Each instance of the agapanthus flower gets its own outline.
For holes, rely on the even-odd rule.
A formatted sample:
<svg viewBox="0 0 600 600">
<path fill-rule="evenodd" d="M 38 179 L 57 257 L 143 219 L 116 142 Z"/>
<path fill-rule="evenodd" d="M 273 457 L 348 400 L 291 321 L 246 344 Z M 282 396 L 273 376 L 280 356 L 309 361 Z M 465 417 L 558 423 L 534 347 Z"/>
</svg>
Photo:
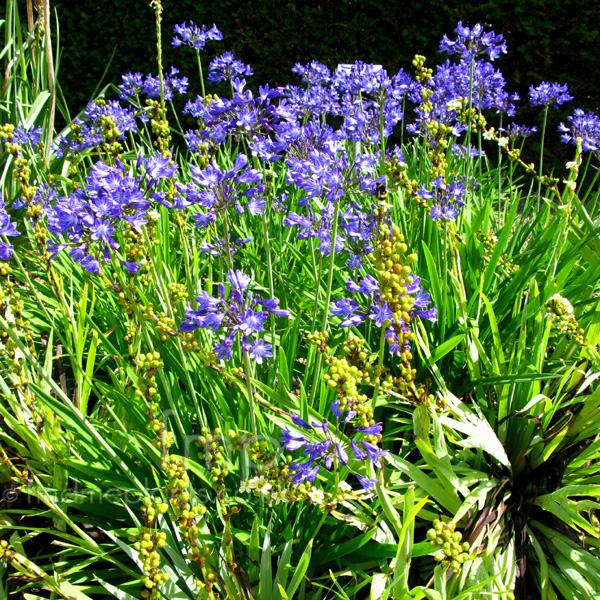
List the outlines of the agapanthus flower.
<svg viewBox="0 0 600 600">
<path fill-rule="evenodd" d="M 20 235 L 16 228 L 16 224 L 12 222 L 4 206 L 0 210 L 0 236 L 15 237 Z M 13 256 L 14 246 L 0 240 L 0 260 L 7 261 Z"/>
<path fill-rule="evenodd" d="M 282 119 L 272 101 L 281 95 L 281 88 L 259 87 L 259 92 L 257 96 L 245 87 L 247 82 L 243 79 L 234 78 L 231 83 L 234 94 L 232 99 L 218 97 L 207 102 L 201 97 L 187 103 L 183 112 L 199 119 L 204 124 L 200 134 L 204 139 L 208 139 L 217 144 L 223 143 L 229 136 L 242 136 L 251 138 L 258 135 L 269 135 L 273 130 L 274 125 Z"/>
<path fill-rule="evenodd" d="M 217 214 L 229 209 L 235 209 L 239 214 L 243 214 L 247 211 L 252 215 L 263 214 L 266 202 L 263 198 L 265 185 L 262 181 L 262 173 L 258 170 L 247 166 L 249 160 L 245 154 L 238 154 L 232 168 L 228 170 L 221 169 L 215 161 L 202 170 L 191 164 L 190 169 L 193 178 L 191 184 L 178 184 L 177 188 L 190 204 L 197 204 L 204 208 L 207 212 L 197 213 L 192 217 L 198 227 L 206 227 L 217 219 Z"/>
<path fill-rule="evenodd" d="M 397 330 L 405 333 L 409 332 L 408 324 L 398 315 L 394 315 L 389 305 L 381 299 L 379 282 L 371 275 L 367 275 L 357 283 L 350 277 L 346 284 L 346 290 L 353 293 L 360 293 L 367 297 L 369 307 L 365 308 L 354 299 L 343 297 L 332 302 L 332 306 L 330 312 L 331 316 L 342 318 L 339 327 L 359 326 L 368 318 L 377 327 L 386 329 L 386 339 L 389 344 L 390 353 L 397 355 L 410 349 L 408 340 L 404 338 L 401 348 Z M 410 317 L 417 316 L 433 322 L 437 321 L 437 307 L 426 308 L 431 304 L 430 294 L 424 292 L 420 284 L 421 278 L 412 274 L 411 281 L 406 287 L 406 295 L 412 299 L 412 307 L 409 312 Z"/>
<path fill-rule="evenodd" d="M 22 146 L 30 145 L 33 147 L 39 146 L 43 132 L 41 126 L 33 126 L 28 129 L 19 128 L 15 128 L 12 135 L 12 143 Z"/>
<path fill-rule="evenodd" d="M 561 123 L 558 129 L 562 134 L 561 138 L 563 142 L 568 143 L 577 144 L 577 139 L 581 140 L 583 150 L 598 153 L 600 150 L 600 118 L 594 112 L 586 112 L 581 109 L 576 109 L 573 114 L 567 118 L 569 125 Z"/>
<path fill-rule="evenodd" d="M 507 53 L 507 48 L 502 35 L 496 35 L 493 31 L 485 32 L 483 26 L 479 23 L 471 28 L 463 26 L 462 21 L 459 21 L 458 25 L 454 30 L 458 37 L 453 41 L 449 39 L 445 34 L 440 44 L 440 52 L 445 52 L 448 54 L 460 54 L 464 59 L 471 60 L 479 55 L 485 53 L 493 60 L 499 57 L 501 53 Z"/>
<path fill-rule="evenodd" d="M 530 86 L 529 91 L 530 101 L 532 106 L 543 106 L 547 107 L 552 106 L 556 108 L 562 104 L 573 100 L 573 97 L 569 94 L 567 84 L 563 84 L 543 82 L 537 86 Z"/>
<path fill-rule="evenodd" d="M 266 322 L 270 315 L 281 317 L 290 317 L 289 311 L 279 308 L 279 301 L 275 299 L 262 300 L 260 296 L 249 291 L 251 277 L 238 270 L 230 270 L 227 278 L 231 287 L 228 292 L 224 284 L 219 284 L 219 297 L 212 297 L 205 291 L 197 297 L 198 309 L 193 311 L 190 303 L 185 313 L 185 319 L 179 329 L 188 333 L 199 328 L 209 328 L 214 332 L 221 330 L 227 335 L 212 348 L 219 360 L 223 359 L 228 361 L 231 359 L 236 338 L 240 338 L 240 345 L 242 352 L 247 352 L 249 357 L 261 364 L 264 358 L 272 356 L 271 352 L 272 346 L 257 336 L 264 330 Z"/>
<path fill-rule="evenodd" d="M 115 237 L 125 226 L 139 232 L 147 222 L 147 216 L 153 200 L 164 203 L 163 192 L 159 190 L 161 180 L 175 177 L 179 167 L 170 160 L 156 154 L 146 158 L 140 156 L 136 165 L 138 175 L 130 174 L 119 159 L 113 167 L 99 160 L 91 167 L 85 185 L 66 197 L 58 197 L 54 194 L 48 194 L 44 211 L 48 217 L 48 231 L 57 238 L 64 238 L 64 243 L 50 242 L 48 247 L 52 260 L 63 250 L 70 248 L 69 255 L 90 273 L 98 274 L 100 270 L 100 260 L 106 263 L 110 262 L 112 253 L 120 249 Z M 130 274 L 134 272 L 134 261 L 123 261 Z M 178 205 L 175 199 L 169 206 Z"/>
<path fill-rule="evenodd" d="M 230 51 L 223 54 L 213 59 L 210 64 L 209 69 L 208 80 L 212 83 L 219 83 L 225 81 L 230 81 L 234 79 L 253 75 L 253 71 L 250 66 L 236 59 Z"/>
<path fill-rule="evenodd" d="M 207 41 L 211 40 L 218 41 L 223 39 L 222 34 L 214 23 L 211 28 L 207 30 L 205 25 L 199 27 L 190 21 L 189 26 L 186 22 L 174 26 L 174 37 L 172 43 L 173 47 L 178 47 L 183 44 L 191 47 L 199 51 L 203 50 Z"/>
<path fill-rule="evenodd" d="M 473 180 L 467 183 L 464 177 L 456 179 L 449 183 L 444 180 L 444 177 L 440 176 L 431 182 L 431 190 L 423 183 L 417 194 L 422 198 L 433 203 L 429 215 L 434 220 L 455 220 L 461 209 L 465 204 L 464 195 L 474 187 L 479 185 Z"/>
<path fill-rule="evenodd" d="M 339 400 L 330 405 L 336 421 L 336 428 L 342 433 L 337 440 L 326 418 L 321 422 L 312 421 L 312 425 L 308 425 L 305 421 L 294 415 L 291 416 L 292 422 L 302 428 L 301 432 L 290 431 L 286 426 L 281 431 L 282 435 L 280 439 L 285 449 L 291 452 L 301 450 L 306 458 L 305 462 L 292 461 L 289 468 L 292 473 L 291 483 L 295 485 L 315 480 L 322 465 L 329 470 L 335 468 L 339 471 L 343 466 L 354 474 L 363 488 L 368 491 L 372 490 L 375 481 L 357 474 L 358 465 L 351 463 L 350 455 L 354 456 L 354 461 L 368 461 L 376 468 L 382 468 L 384 458 L 389 451 L 380 449 L 374 441 L 374 437 L 365 440 L 363 436 L 381 436 L 382 424 L 377 423 L 365 428 L 356 428 L 353 420 L 358 414 L 354 411 L 340 411 Z M 342 435 L 348 429 L 346 436 Z"/>
<path fill-rule="evenodd" d="M 68 152 L 78 152 L 101 145 L 104 142 L 107 130 L 107 123 L 111 123 L 111 136 L 116 136 L 118 140 L 124 140 L 127 132 L 137 132 L 136 112 L 132 109 L 122 107 L 118 101 L 111 101 L 97 100 L 88 104 L 80 117 L 76 117 L 74 127 L 70 137 L 58 137 L 55 143 L 56 154 L 60 158 Z"/>
<path fill-rule="evenodd" d="M 505 132 L 510 140 L 514 140 L 527 137 L 531 135 L 537 131 L 537 128 L 535 126 L 531 127 L 526 126 L 515 123 L 511 123 L 504 128 L 499 130 Z"/>
</svg>

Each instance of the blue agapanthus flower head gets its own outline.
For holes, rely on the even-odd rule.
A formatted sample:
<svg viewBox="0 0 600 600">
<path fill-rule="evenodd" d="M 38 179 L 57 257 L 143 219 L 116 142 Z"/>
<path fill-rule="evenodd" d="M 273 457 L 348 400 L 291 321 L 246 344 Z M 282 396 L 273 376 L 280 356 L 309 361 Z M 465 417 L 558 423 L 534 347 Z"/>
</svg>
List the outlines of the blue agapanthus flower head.
<svg viewBox="0 0 600 600">
<path fill-rule="evenodd" d="M 537 86 L 530 86 L 529 91 L 530 101 L 532 106 L 553 106 L 556 108 L 562 104 L 573 100 L 573 97 L 569 94 L 567 84 L 563 84 L 543 82 Z"/>
<path fill-rule="evenodd" d="M 218 297 L 213 297 L 204 290 L 196 299 L 198 303 L 197 310 L 193 310 L 190 304 L 185 312 L 185 319 L 180 327 L 181 331 L 190 332 L 199 328 L 210 329 L 214 331 L 222 330 L 226 335 L 213 349 L 219 360 L 223 359 L 229 361 L 232 357 L 235 340 L 239 338 L 242 352 L 247 352 L 249 357 L 261 364 L 264 358 L 272 357 L 272 346 L 259 337 L 269 316 L 290 317 L 289 311 L 279 308 L 279 300 L 275 299 L 262 300 L 260 295 L 254 295 L 249 289 L 252 278 L 241 271 L 231 269 L 228 275 L 229 291 L 223 283 L 219 285 Z"/>
<path fill-rule="evenodd" d="M 499 57 L 501 53 L 507 53 L 507 48 L 502 35 L 497 35 L 492 31 L 486 32 L 480 22 L 471 28 L 464 26 L 460 20 L 454 31 L 457 35 L 456 40 L 452 41 L 445 34 L 440 44 L 440 51 L 449 54 L 459 54 L 463 58 L 469 61 L 484 53 L 488 54 L 490 60 L 494 60 Z"/>
<path fill-rule="evenodd" d="M 560 123 L 559 130 L 562 134 L 561 138 L 563 142 L 575 144 L 581 143 L 584 151 L 600 152 L 600 117 L 592 112 L 586 112 L 581 109 L 576 109 L 573 114 L 567 118 L 569 124 Z"/>
<path fill-rule="evenodd" d="M 219 83 L 225 81 L 231 81 L 235 79 L 253 75 L 253 69 L 248 65 L 236 59 L 231 52 L 227 52 L 215 58 L 210 64 L 209 69 L 208 80 L 212 83 Z"/>
<path fill-rule="evenodd" d="M 199 27 L 192 21 L 188 24 L 186 22 L 174 26 L 174 36 L 172 44 L 175 48 L 183 45 L 187 45 L 199 51 L 203 50 L 207 41 L 212 40 L 219 41 L 223 39 L 222 34 L 214 24 L 208 31 L 205 25 Z"/>
<path fill-rule="evenodd" d="M 383 464 L 382 460 L 389 451 L 380 449 L 375 441 L 382 434 L 382 423 L 374 423 L 364 428 L 356 428 L 353 421 L 357 414 L 355 410 L 341 411 L 339 400 L 331 403 L 331 410 L 335 418 L 336 428 L 341 434 L 336 438 L 327 418 L 320 422 L 313 421 L 309 424 L 298 416 L 292 415 L 291 420 L 301 431 L 292 431 L 285 427 L 281 430 L 282 436 L 280 440 L 284 448 L 291 452 L 301 450 L 306 458 L 305 462 L 293 461 L 288 469 L 292 472 L 291 483 L 295 485 L 316 480 L 321 465 L 328 470 L 346 468 L 353 473 L 365 491 L 372 491 L 377 481 L 361 475 L 356 471 L 361 468 L 361 463 L 370 463 L 376 468 L 382 468 Z"/>
</svg>

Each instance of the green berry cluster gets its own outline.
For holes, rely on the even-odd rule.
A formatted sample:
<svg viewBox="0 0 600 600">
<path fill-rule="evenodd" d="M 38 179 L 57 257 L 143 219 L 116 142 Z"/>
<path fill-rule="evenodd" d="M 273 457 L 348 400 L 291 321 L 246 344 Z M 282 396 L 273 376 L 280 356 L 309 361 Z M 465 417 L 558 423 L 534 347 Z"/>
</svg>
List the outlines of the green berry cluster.
<svg viewBox="0 0 600 600">
<path fill-rule="evenodd" d="M 12 560 L 12 555 L 15 553 L 11 549 L 9 545 L 8 541 L 3 539 L 4 540 L 0 540 L 0 559 L 3 559 L 9 562 Z"/>
<path fill-rule="evenodd" d="M 158 319 L 155 324 L 156 330 L 159 336 L 159 338 L 162 342 L 166 342 L 169 336 L 177 335 L 177 331 L 176 324 L 174 319 L 168 316 L 166 312 L 163 311 L 158 314 Z"/>
<path fill-rule="evenodd" d="M 444 569 L 450 568 L 456 573 L 460 572 L 463 563 L 469 559 L 469 552 L 470 546 L 468 542 L 462 542 L 462 533 L 455 531 L 456 524 L 453 522 L 444 522 L 437 518 L 433 523 L 433 528 L 429 529 L 426 535 L 432 548 L 436 550 L 434 557 L 437 562 L 441 563 Z"/>
<path fill-rule="evenodd" d="M 157 529 L 158 516 L 167 513 L 168 505 L 159 497 L 152 498 L 147 497 L 142 500 L 141 512 L 144 524 L 137 536 L 137 540 L 130 538 L 133 543 L 134 549 L 138 551 L 143 562 L 143 570 L 145 574 L 141 579 L 146 589 L 141 593 L 142 597 L 154 600 L 161 597 L 159 589 L 169 578 L 168 574 L 160 571 L 160 556 L 158 549 L 166 547 L 166 533 Z"/>
<path fill-rule="evenodd" d="M 211 432 L 207 427 L 202 427 L 201 432 L 201 436 L 197 439 L 197 444 L 201 450 L 200 458 L 203 458 L 210 471 L 214 489 L 218 492 L 220 500 L 224 495 L 225 488 L 224 479 L 229 473 L 230 467 L 225 457 L 225 450 L 222 444 L 223 436 L 220 428 L 216 428 Z"/>
<path fill-rule="evenodd" d="M 188 300 L 189 296 L 187 289 L 185 285 L 181 283 L 173 282 L 175 283 L 169 283 L 167 287 L 170 300 L 174 304 L 181 302 L 185 302 Z"/>
<path fill-rule="evenodd" d="M 200 535 L 199 521 L 206 513 L 206 507 L 198 502 L 192 504 L 192 499 L 189 476 L 182 458 L 177 456 L 167 455 L 163 460 L 163 467 L 168 478 L 166 486 L 167 494 L 172 509 L 171 520 L 176 522 L 182 538 L 186 539 L 190 547 L 187 557 L 196 563 L 204 573 L 206 556 L 210 553 L 208 547 L 203 544 Z"/>
<path fill-rule="evenodd" d="M 373 357 L 365 348 L 365 341 L 359 338 L 351 337 L 343 345 L 343 356 L 339 357 L 331 355 L 325 355 L 325 361 L 329 368 L 323 375 L 323 379 L 329 388 L 334 391 L 339 401 L 339 409 L 343 411 L 355 410 L 361 427 L 367 427 L 374 423 L 373 416 L 373 409 L 367 395 L 359 391 L 359 386 L 364 385 L 374 386 L 381 379 L 382 369 L 379 365 L 373 365 Z"/>
<path fill-rule="evenodd" d="M 574 314 L 574 309 L 570 302 L 560 294 L 556 294 L 550 298 L 546 305 L 550 318 L 556 328 L 557 328 L 570 339 L 574 340 L 581 345 L 585 345 L 585 335 L 583 329 L 580 327 Z"/>
<path fill-rule="evenodd" d="M 166 108 L 161 104 L 160 100 L 148 99 L 146 101 L 147 109 L 150 115 L 150 121 L 152 130 L 156 137 L 152 144 L 161 152 L 163 157 L 172 156 L 170 149 L 171 138 L 169 125 L 166 116 Z"/>
<path fill-rule="evenodd" d="M 411 321 L 410 312 L 414 305 L 414 297 L 407 293 L 407 286 L 413 282 L 411 265 L 417 261 L 417 254 L 407 254 L 408 248 L 398 226 L 394 225 L 390 228 L 385 222 L 381 224 L 381 235 L 372 253 L 367 256 L 375 269 L 380 288 L 381 301 L 386 302 L 394 316 L 389 326 L 395 330 L 400 349 L 400 372 L 401 378 L 399 391 L 404 394 L 408 388 L 412 386 L 417 371 L 411 367 L 412 354 L 410 350 L 410 343 L 414 338 L 414 333 L 405 330 Z"/>
<path fill-rule="evenodd" d="M 164 423 L 157 417 L 160 409 L 160 395 L 157 388 L 156 372 L 164 366 L 160 353 L 156 351 L 145 354 L 140 354 L 137 359 L 137 365 L 139 372 L 137 385 L 136 396 L 145 400 L 147 404 L 147 408 L 146 413 L 149 420 L 147 425 L 147 429 L 155 433 L 154 444 L 162 449 L 163 454 L 167 452 L 169 447 L 173 444 L 173 437 L 166 429 Z"/>
<path fill-rule="evenodd" d="M 484 250 L 483 259 L 486 265 L 490 262 L 492 256 L 497 244 L 498 240 L 497 236 L 491 231 L 489 231 L 485 234 L 481 234 Z M 503 255 L 499 258 L 497 267 L 499 272 L 506 277 L 512 275 L 518 271 L 520 267 L 514 264 L 512 260 L 508 259 Z"/>
</svg>

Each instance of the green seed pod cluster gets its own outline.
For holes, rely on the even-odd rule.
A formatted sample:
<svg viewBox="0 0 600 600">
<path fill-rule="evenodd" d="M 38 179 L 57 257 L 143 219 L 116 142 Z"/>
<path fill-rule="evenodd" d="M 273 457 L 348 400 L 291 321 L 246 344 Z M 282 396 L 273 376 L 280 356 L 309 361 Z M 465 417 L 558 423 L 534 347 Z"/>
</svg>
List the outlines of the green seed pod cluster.
<svg viewBox="0 0 600 600">
<path fill-rule="evenodd" d="M 166 342 L 169 336 L 177 336 L 177 330 L 175 320 L 167 315 L 164 311 L 161 311 L 155 324 L 155 327 L 158 334 L 159 338 L 162 342 Z"/>
<path fill-rule="evenodd" d="M 491 231 L 489 231 L 485 234 L 480 234 L 483 244 L 484 253 L 483 254 L 483 259 L 486 265 L 489 264 L 498 241 L 497 236 Z M 520 267 L 514 264 L 512 260 L 507 259 L 505 255 L 501 255 L 498 261 L 497 270 L 505 277 L 512 275 L 518 271 Z"/>
<path fill-rule="evenodd" d="M 166 116 L 166 108 L 161 104 L 160 100 L 147 99 L 146 104 L 150 117 L 150 122 L 152 130 L 156 137 L 152 144 L 161 152 L 163 157 L 172 156 L 170 149 L 171 138 L 169 125 Z"/>
<path fill-rule="evenodd" d="M 187 352 L 200 352 L 198 341 L 194 335 L 189 332 L 185 332 L 181 337 L 183 350 Z M 209 366 L 206 363 L 205 366 Z"/>
<path fill-rule="evenodd" d="M 323 375 L 323 379 L 329 388 L 334 391 L 339 401 L 339 409 L 343 411 L 355 410 L 361 427 L 367 427 L 374 423 L 373 416 L 373 409 L 367 395 L 359 391 L 359 386 L 364 385 L 374 386 L 381 377 L 382 367 L 373 364 L 374 358 L 365 348 L 365 341 L 359 338 L 352 337 L 343 343 L 344 356 L 340 357 L 325 354 L 325 361 L 329 368 Z"/>
<path fill-rule="evenodd" d="M 143 564 L 143 570 L 145 574 L 141 579 L 146 589 L 141 593 L 142 597 L 154 600 L 161 597 L 159 589 L 169 578 L 168 574 L 160 571 L 160 554 L 157 550 L 166 546 L 166 533 L 161 531 L 157 528 L 158 516 L 167 512 L 169 506 L 159 497 L 152 498 L 147 497 L 142 500 L 142 505 L 140 510 L 144 524 L 138 533 L 137 540 L 130 538 L 133 543 L 134 549 L 138 551 Z"/>
<path fill-rule="evenodd" d="M 583 329 L 580 327 L 574 314 L 574 309 L 572 305 L 566 298 L 559 294 L 555 294 L 549 300 L 546 305 L 549 316 L 554 326 L 571 340 L 575 340 L 580 345 L 585 345 L 585 335 Z"/>
<path fill-rule="evenodd" d="M 196 442 L 200 449 L 200 458 L 204 460 L 211 474 L 214 488 L 221 497 L 225 488 L 224 479 L 229 473 L 230 466 L 226 459 L 224 446 L 222 445 L 223 435 L 220 428 L 216 428 L 212 432 L 204 426 L 201 430 L 201 435 Z"/>
<path fill-rule="evenodd" d="M 0 559 L 4 559 L 7 563 L 11 561 L 11 556 L 13 552 L 7 540 L 3 539 L 4 540 L 0 540 Z"/>
<path fill-rule="evenodd" d="M 307 333 L 306 338 L 309 343 L 317 347 L 317 350 L 322 354 L 326 354 L 330 352 L 330 348 L 327 344 L 328 334 L 327 332 L 317 332 L 311 333 Z"/>
<path fill-rule="evenodd" d="M 147 429 L 155 433 L 154 444 L 162 449 L 163 453 L 167 452 L 169 447 L 173 444 L 173 437 L 167 432 L 164 424 L 158 416 L 160 409 L 160 396 L 157 387 L 156 371 L 163 368 L 164 364 L 158 351 L 138 355 L 137 366 L 139 371 L 137 387 L 135 394 L 138 398 L 142 398 L 146 401 L 148 421 Z"/>
<path fill-rule="evenodd" d="M 441 563 L 444 569 L 452 569 L 453 572 L 459 573 L 463 563 L 469 559 L 469 553 L 470 547 L 468 542 L 462 542 L 462 533 L 455 531 L 455 522 L 444 522 L 437 518 L 433 523 L 433 528 L 429 529 L 426 535 L 431 545 L 432 549 L 436 550 L 434 557 L 437 562 Z"/>
<path fill-rule="evenodd" d="M 174 304 L 181 302 L 185 302 L 188 300 L 189 296 L 187 289 L 185 285 L 181 283 L 174 282 L 168 284 L 167 288 L 170 300 Z"/>
</svg>

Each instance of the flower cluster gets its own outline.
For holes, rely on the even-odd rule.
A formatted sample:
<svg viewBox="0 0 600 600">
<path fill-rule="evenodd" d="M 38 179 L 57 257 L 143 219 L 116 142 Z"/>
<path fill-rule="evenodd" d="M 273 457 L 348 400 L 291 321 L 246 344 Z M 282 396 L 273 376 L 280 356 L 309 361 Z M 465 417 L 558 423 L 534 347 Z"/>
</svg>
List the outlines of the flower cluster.
<svg viewBox="0 0 600 600">
<path fill-rule="evenodd" d="M 371 304 L 368 310 L 362 308 L 355 300 L 343 298 L 332 303 L 331 315 L 345 317 L 339 326 L 343 327 L 356 326 L 362 324 L 367 316 L 379 328 L 388 326 L 395 317 L 387 302 L 382 301 L 379 283 L 372 275 L 368 275 L 357 283 L 350 277 L 346 284 L 346 291 L 365 294 L 370 300 Z M 435 307 L 425 310 L 431 302 L 429 293 L 424 293 L 420 284 L 421 278 L 413 275 L 410 282 L 405 287 L 406 295 L 414 296 L 410 316 L 418 315 L 433 322 L 437 320 L 437 308 Z"/>
<path fill-rule="evenodd" d="M 584 332 L 579 325 L 574 313 L 574 308 L 568 299 L 559 294 L 554 294 L 548 301 L 546 305 L 550 319 L 555 327 L 569 338 L 576 340 L 579 344 L 584 345 L 585 341 L 585 337 Z"/>
<path fill-rule="evenodd" d="M 530 100 L 532 106 L 543 106 L 547 107 L 552 106 L 556 108 L 562 104 L 573 100 L 573 97 L 569 94 L 567 84 L 562 85 L 557 83 L 542 82 L 538 87 L 530 86 L 529 92 Z"/>
<path fill-rule="evenodd" d="M 128 100 L 136 96 L 144 95 L 150 98 L 160 98 L 161 92 L 160 77 L 151 75 L 144 75 L 140 73 L 129 73 L 122 76 L 122 83 L 118 86 L 119 92 L 119 97 L 123 100 Z M 163 93 L 165 100 L 172 100 L 175 92 L 181 94 L 185 94 L 188 86 L 188 77 L 177 77 L 179 71 L 175 67 L 171 67 L 170 72 L 165 74 L 163 78 Z M 148 120 L 145 113 L 141 113 L 139 118 Z"/>
<path fill-rule="evenodd" d="M 467 183 L 465 177 L 460 178 L 448 183 L 440 176 L 431 182 L 431 191 L 423 184 L 416 194 L 427 201 L 431 201 L 433 205 L 428 215 L 435 221 L 440 220 L 454 221 L 460 212 L 460 210 L 465 204 L 464 195 L 474 187 L 480 186 L 473 180 Z"/>
<path fill-rule="evenodd" d="M 600 151 L 600 118 L 594 113 L 590 112 L 586 112 L 581 109 L 576 109 L 573 114 L 567 118 L 569 122 L 568 126 L 563 123 L 560 124 L 559 130 L 562 134 L 561 138 L 563 142 L 577 145 L 579 139 L 581 143 L 583 151 L 591 151 L 596 153 Z"/>
<path fill-rule="evenodd" d="M 507 53 L 507 48 L 502 35 L 495 35 L 494 31 L 485 32 L 483 26 L 478 23 L 473 28 L 464 27 L 461 20 L 458 25 L 454 30 L 458 38 L 454 41 L 450 40 L 445 34 L 440 44 L 440 52 L 445 52 L 448 54 L 459 54 L 465 59 L 470 61 L 479 55 L 484 53 L 488 54 L 490 60 L 494 60 L 499 57 L 501 53 Z"/>
<path fill-rule="evenodd" d="M 289 311 L 278 308 L 279 300 L 275 299 L 262 300 L 259 295 L 253 295 L 248 289 L 251 280 L 249 276 L 238 270 L 230 270 L 227 279 L 232 287 L 227 294 L 225 284 L 219 284 L 219 298 L 212 297 L 205 290 L 196 299 L 198 303 L 198 310 L 193 310 L 190 304 L 185 312 L 185 319 L 180 327 L 180 331 L 189 332 L 199 328 L 209 328 L 213 331 L 223 329 L 228 335 L 213 348 L 218 360 L 230 360 L 232 356 L 234 341 L 241 336 L 241 349 L 260 365 L 265 357 L 272 357 L 271 346 L 262 339 L 254 339 L 256 335 L 264 330 L 264 324 L 269 316 L 290 317 Z"/>
<path fill-rule="evenodd" d="M 222 143 L 230 136 L 242 136 L 252 139 L 256 138 L 260 139 L 273 131 L 273 125 L 281 120 L 276 106 L 272 104 L 273 99 L 281 95 L 281 88 L 271 88 L 267 85 L 259 88 L 259 92 L 256 97 L 250 90 L 245 89 L 246 83 L 244 79 L 235 78 L 230 82 L 234 93 L 232 99 L 217 97 L 209 99 L 201 97 L 187 103 L 183 112 L 199 119 L 203 127 L 199 134 L 202 138 L 210 140 L 216 144 Z"/>
<path fill-rule="evenodd" d="M 145 170 L 145 176 L 129 174 L 120 160 L 113 167 L 101 161 L 96 162 L 90 170 L 85 187 L 78 189 L 67 197 L 58 197 L 52 205 L 47 205 L 45 209 L 48 215 L 48 231 L 58 238 L 63 236 L 67 241 L 48 244 L 48 250 L 51 260 L 65 249 L 70 248 L 69 255 L 88 272 L 98 275 L 101 267 L 100 260 L 108 264 L 111 259 L 111 251 L 116 251 L 120 247 L 115 238 L 119 229 L 125 225 L 139 232 L 148 221 L 147 216 L 153 199 L 170 207 L 174 205 L 164 199 L 164 192 L 158 191 L 159 182 L 163 179 L 175 177 L 178 167 L 168 159 L 156 154 L 146 159 L 139 157 L 137 167 Z M 132 274 L 140 267 L 134 263 L 123 262 Z"/>
<path fill-rule="evenodd" d="M 359 474 L 349 464 L 351 454 L 358 462 L 367 460 L 376 468 L 382 468 L 382 459 L 388 451 L 380 449 L 374 441 L 381 435 L 382 423 L 374 423 L 366 427 L 354 428 L 351 422 L 357 414 L 354 410 L 341 411 L 338 401 L 331 404 L 331 409 L 336 419 L 336 427 L 341 434 L 338 438 L 331 430 L 327 418 L 320 422 L 311 421 L 311 425 L 296 415 L 291 416 L 292 422 L 305 432 L 299 434 L 283 427 L 280 440 L 287 451 L 295 451 L 303 448 L 303 453 L 308 459 L 304 462 L 292 462 L 288 469 L 294 473 L 291 477 L 291 483 L 297 485 L 315 480 L 321 466 L 339 471 L 344 467 L 351 472 L 366 491 L 372 491 L 377 481 Z M 356 440 L 359 433 L 363 439 Z M 344 434 L 347 427 L 348 432 Z"/>
<path fill-rule="evenodd" d="M 222 34 L 214 24 L 211 28 L 207 30 L 205 25 L 199 27 L 191 21 L 188 26 L 185 22 L 174 27 L 174 37 L 172 43 L 173 47 L 178 47 L 182 45 L 186 45 L 191 47 L 198 51 L 203 50 L 207 41 L 212 40 L 220 42 L 223 38 Z"/>
<path fill-rule="evenodd" d="M 252 68 L 244 63 L 235 59 L 234 55 L 230 52 L 227 52 L 215 58 L 210 64 L 209 68 L 208 81 L 215 83 L 219 83 L 225 81 L 230 81 L 247 76 L 252 76 L 253 72 Z"/>
<path fill-rule="evenodd" d="M 99 146 L 106 142 L 124 141 L 126 133 L 137 131 L 136 111 L 122 107 L 118 101 L 105 101 L 101 99 L 88 104 L 81 116 L 76 118 L 72 130 L 72 137 L 60 137 L 56 139 L 55 145 L 56 153 L 59 158 L 70 152 L 75 153 L 81 152 L 87 149 Z"/>
<path fill-rule="evenodd" d="M 0 210 L 0 235 L 10 237 L 15 237 L 19 235 L 19 233 L 16 228 L 16 224 L 12 222 L 4 206 Z M 8 261 L 11 258 L 14 250 L 14 246 L 0 240 L 0 260 Z"/>
<path fill-rule="evenodd" d="M 262 214 L 266 203 L 262 196 L 266 185 L 261 183 L 262 173 L 258 170 L 247 166 L 248 160 L 246 154 L 238 154 L 232 168 L 228 170 L 222 170 L 214 161 L 202 170 L 191 164 L 190 168 L 193 184 L 178 184 L 177 188 L 185 197 L 190 204 L 196 204 L 206 209 L 206 212 L 197 213 L 192 217 L 198 227 L 206 227 L 217 220 L 218 213 L 234 208 L 239 214 L 243 214 L 246 210 L 252 215 Z"/>
</svg>

